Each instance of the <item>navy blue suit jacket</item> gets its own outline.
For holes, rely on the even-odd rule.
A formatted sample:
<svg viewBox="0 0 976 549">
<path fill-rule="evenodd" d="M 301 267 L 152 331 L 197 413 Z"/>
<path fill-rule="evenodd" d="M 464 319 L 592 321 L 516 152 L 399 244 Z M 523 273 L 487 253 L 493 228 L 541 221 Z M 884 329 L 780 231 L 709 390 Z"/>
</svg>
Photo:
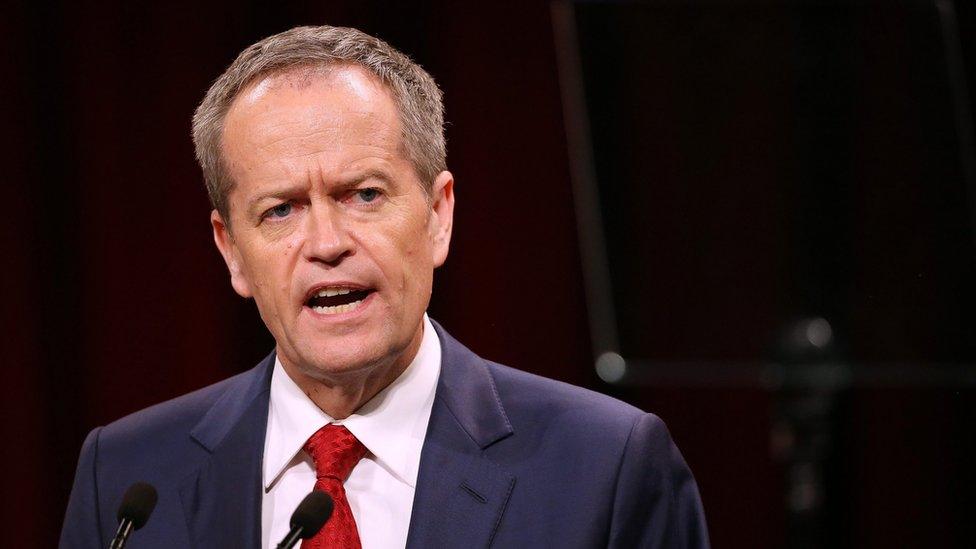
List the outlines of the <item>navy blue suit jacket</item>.
<svg viewBox="0 0 976 549">
<path fill-rule="evenodd" d="M 407 543 L 408 548 L 539 547 L 580 548 L 611 547 L 708 547 L 707 531 L 695 480 L 660 419 L 609 397 L 488 362 L 472 353 L 437 326 L 442 348 L 442 368 L 422 455 Z M 158 488 L 159 502 L 147 525 L 129 538 L 131 548 L 257 548 L 260 542 L 262 487 L 261 468 L 274 358 L 272 354 L 253 369 L 219 383 L 137 413 L 91 432 L 84 442 L 62 532 L 61 548 L 105 548 L 116 530 L 116 511 L 124 491 L 135 481 L 146 481 Z"/>
</svg>

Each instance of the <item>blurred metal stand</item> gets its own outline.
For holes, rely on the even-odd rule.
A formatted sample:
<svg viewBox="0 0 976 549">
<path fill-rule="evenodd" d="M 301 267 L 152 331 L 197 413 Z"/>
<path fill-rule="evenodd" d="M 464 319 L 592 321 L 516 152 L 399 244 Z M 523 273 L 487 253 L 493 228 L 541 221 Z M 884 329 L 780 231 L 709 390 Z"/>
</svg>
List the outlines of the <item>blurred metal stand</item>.
<svg viewBox="0 0 976 549">
<path fill-rule="evenodd" d="M 584 280 L 593 348 L 596 352 L 595 369 L 600 378 L 611 385 L 627 387 L 680 388 L 764 389 L 773 395 L 770 449 L 772 456 L 783 464 L 786 470 L 787 548 L 830 547 L 836 542 L 826 524 L 825 472 L 836 443 L 838 401 L 845 393 L 858 388 L 902 388 L 955 389 L 976 387 L 976 365 L 887 363 L 853 364 L 838 359 L 831 325 L 825 318 L 803 318 L 786 327 L 766 362 L 712 362 L 706 361 L 662 362 L 625 358 L 621 353 L 595 166 L 574 1 L 556 0 L 550 4 L 562 96 Z M 931 0 L 938 13 L 955 113 L 962 171 L 970 192 L 971 223 L 976 228 L 976 149 L 954 7 L 952 0 Z M 812 100 L 813 110 L 807 114 L 818 120 L 834 105 L 822 105 Z M 802 175 L 816 181 L 816 170 Z M 811 47 L 820 47 L 824 43 L 813 41 Z"/>
<path fill-rule="evenodd" d="M 798 320 L 782 333 L 769 362 L 659 362 L 626 360 L 617 353 L 605 353 L 596 360 L 598 376 L 610 384 L 629 387 L 702 389 L 717 388 L 760 389 L 772 392 L 770 454 L 785 467 L 786 483 L 784 501 L 787 511 L 787 547 L 801 549 L 833 546 L 834 540 L 829 538 L 830 529 L 825 527 L 827 503 L 825 479 L 829 461 L 835 451 L 839 400 L 851 389 L 959 389 L 976 387 L 976 365 L 944 364 L 852 364 L 836 361 L 831 325 L 823 317 Z"/>
</svg>

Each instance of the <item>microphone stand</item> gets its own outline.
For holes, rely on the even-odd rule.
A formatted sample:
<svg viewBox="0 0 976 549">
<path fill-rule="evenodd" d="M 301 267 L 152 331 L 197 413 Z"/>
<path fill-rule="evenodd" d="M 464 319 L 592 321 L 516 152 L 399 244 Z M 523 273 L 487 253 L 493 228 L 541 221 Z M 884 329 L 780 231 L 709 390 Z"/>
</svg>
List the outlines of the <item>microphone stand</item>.
<svg viewBox="0 0 976 549">
<path fill-rule="evenodd" d="M 304 529 L 300 526 L 296 526 L 291 529 L 286 537 L 277 545 L 277 549 L 291 549 L 298 542 L 301 537 L 302 530 Z"/>
<path fill-rule="evenodd" d="M 108 549 L 122 549 L 125 545 L 129 536 L 133 530 L 133 521 L 128 518 L 124 518 L 120 523 L 117 531 Z"/>
</svg>

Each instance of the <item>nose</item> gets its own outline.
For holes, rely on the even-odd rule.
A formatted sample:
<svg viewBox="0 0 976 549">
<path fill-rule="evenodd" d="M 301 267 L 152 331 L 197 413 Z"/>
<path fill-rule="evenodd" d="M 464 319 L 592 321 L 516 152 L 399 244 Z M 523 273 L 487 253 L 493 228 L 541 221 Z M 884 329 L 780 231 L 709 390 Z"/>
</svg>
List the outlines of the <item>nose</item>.
<svg viewBox="0 0 976 549">
<path fill-rule="evenodd" d="M 317 204 L 313 203 L 310 207 L 310 212 L 306 219 L 307 223 L 304 250 L 306 258 L 310 261 L 315 261 L 330 264 L 336 264 L 352 253 L 352 240 L 339 213 L 334 206 L 327 204 Z"/>
</svg>

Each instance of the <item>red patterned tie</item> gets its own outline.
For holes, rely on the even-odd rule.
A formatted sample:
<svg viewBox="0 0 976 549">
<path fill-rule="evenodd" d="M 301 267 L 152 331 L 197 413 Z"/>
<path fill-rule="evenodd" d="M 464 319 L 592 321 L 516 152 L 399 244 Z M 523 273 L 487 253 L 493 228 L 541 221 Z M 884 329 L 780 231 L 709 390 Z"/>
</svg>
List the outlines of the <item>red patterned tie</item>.
<svg viewBox="0 0 976 549">
<path fill-rule="evenodd" d="M 343 484 L 355 466 L 366 453 L 366 449 L 360 441 L 342 425 L 329 424 L 323 427 L 310 437 L 304 448 L 315 462 L 317 478 L 314 489 L 327 492 L 334 499 L 334 510 L 332 516 L 322 529 L 313 537 L 302 542 L 301 549 L 361 549 L 361 544 L 355 521 L 348 502 Z"/>
</svg>

